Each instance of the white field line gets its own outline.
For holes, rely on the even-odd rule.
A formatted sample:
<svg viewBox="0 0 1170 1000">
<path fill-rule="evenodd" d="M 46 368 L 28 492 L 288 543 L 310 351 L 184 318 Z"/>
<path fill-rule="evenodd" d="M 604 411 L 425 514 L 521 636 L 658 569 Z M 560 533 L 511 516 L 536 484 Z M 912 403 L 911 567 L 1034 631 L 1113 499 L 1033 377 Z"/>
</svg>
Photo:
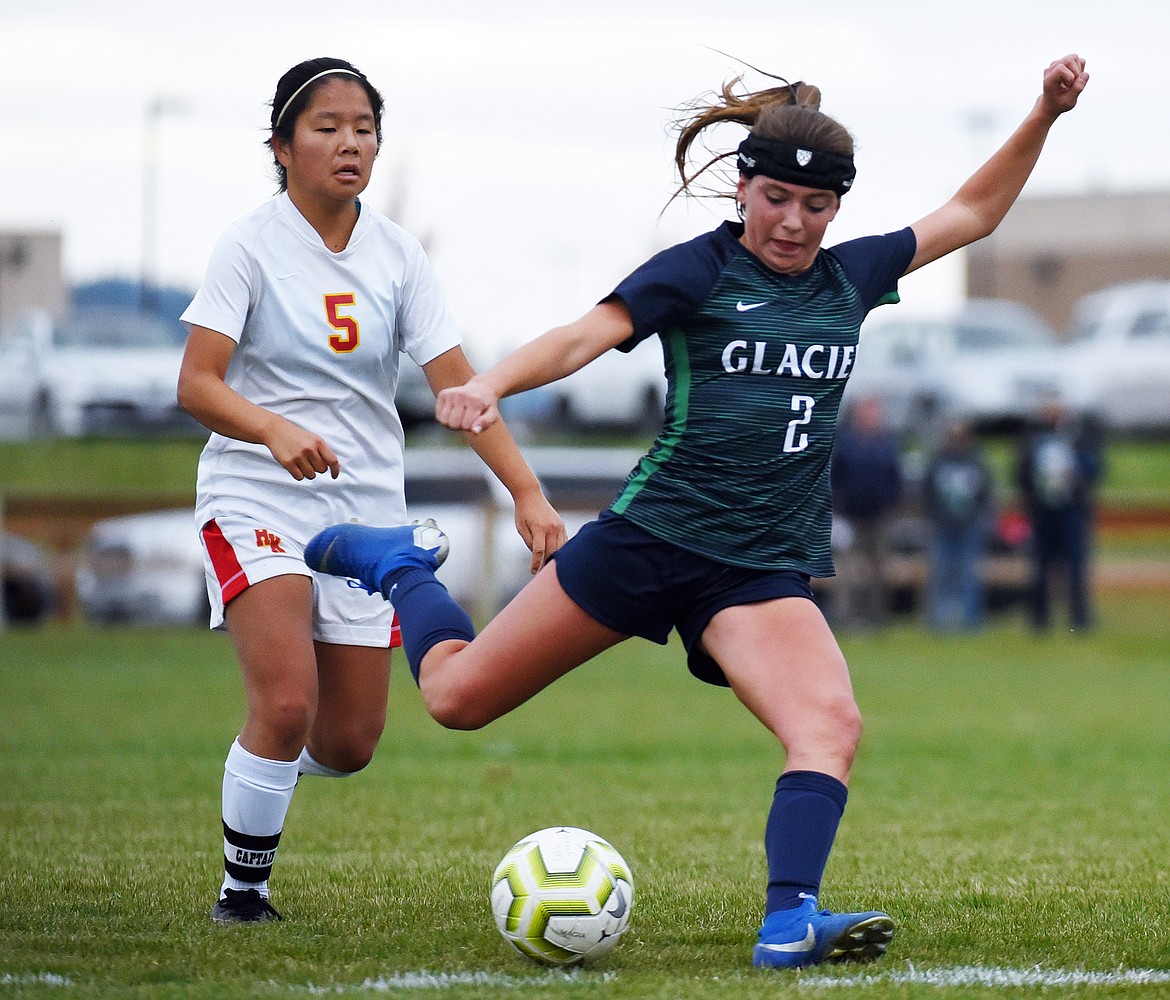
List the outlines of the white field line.
<svg viewBox="0 0 1170 1000">
<path fill-rule="evenodd" d="M 0 975 L 0 987 L 15 987 L 39 985 L 44 986 L 71 987 L 75 985 L 71 979 L 54 973 L 38 973 L 16 974 L 6 973 Z"/>
<path fill-rule="evenodd" d="M 438 990 L 468 986 L 480 986 L 512 988 L 538 987 L 583 981 L 609 982 L 615 978 L 614 972 L 584 973 L 580 970 L 549 970 L 541 974 L 523 977 L 480 971 L 449 973 L 422 970 L 368 978 L 359 984 L 344 984 L 324 986 L 311 983 L 302 988 L 312 995 L 344 994 L 358 992 L 389 993 L 401 990 L 433 989 Z M 70 978 L 53 973 L 26 973 L 22 974 L 2 973 L 0 977 L 0 987 L 54 986 L 59 987 L 72 987 L 76 985 Z M 282 988 L 283 984 L 272 982 L 273 987 Z"/>
<path fill-rule="evenodd" d="M 484 971 L 449 973 L 421 970 L 413 972 L 394 973 L 364 980 L 361 984 L 321 986 L 310 983 L 306 988 L 309 993 L 317 995 L 340 994 L 355 992 L 390 993 L 401 990 L 435 989 L 439 990 L 469 986 L 483 986 L 512 989 L 566 984 L 583 980 L 607 982 L 617 978 L 614 973 L 583 973 L 579 970 L 569 971 L 550 970 L 541 974 L 523 977 Z"/>
<path fill-rule="evenodd" d="M 1170 984 L 1170 970 L 1147 969 L 1084 970 L 1037 967 L 1018 969 L 989 966 L 962 966 L 917 969 L 911 964 L 908 968 L 836 977 L 815 973 L 802 975 L 798 981 L 800 987 L 818 989 L 876 987 L 894 985 L 924 985 L 945 988 L 955 987 L 1020 988 L 1143 986 Z M 368 978 L 359 984 L 318 985 L 310 983 L 303 987 L 311 995 L 340 995 L 354 993 L 392 993 L 405 990 L 432 989 L 441 990 L 472 986 L 518 989 L 564 984 L 585 980 L 607 982 L 616 980 L 616 973 L 549 972 L 523 977 L 483 971 L 447 973 L 422 970 Z M 49 986 L 68 988 L 76 985 L 72 979 L 53 973 L 6 974 L 0 974 L 0 987 Z"/>
<path fill-rule="evenodd" d="M 839 977 L 832 977 L 820 974 L 804 975 L 799 982 L 802 987 L 823 988 L 841 987 L 854 988 L 873 986 L 916 984 L 944 987 L 988 987 L 995 988 L 1157 985 L 1170 984 L 1170 970 L 1121 968 L 1101 971 L 1095 970 L 1046 968 L 1041 966 L 1024 969 L 977 965 L 918 969 L 910 964 L 909 968 Z"/>
<path fill-rule="evenodd" d="M 907 968 L 839 977 L 804 973 L 798 982 L 804 988 L 855 988 L 916 984 L 939 987 L 983 987 L 1007 989 L 1027 987 L 1078 987 L 1170 985 L 1170 970 L 1144 969 L 1086 970 L 1036 967 L 1024 969 L 989 966 L 966 966 L 919 969 L 911 965 Z M 309 992 L 317 994 L 341 994 L 353 992 L 392 993 L 399 990 L 427 988 L 439 990 L 471 985 L 516 989 L 554 985 L 587 979 L 616 980 L 617 974 L 551 970 L 547 973 L 524 977 L 485 972 L 437 973 L 425 971 L 392 974 L 367 980 L 359 985 L 309 986 Z"/>
</svg>

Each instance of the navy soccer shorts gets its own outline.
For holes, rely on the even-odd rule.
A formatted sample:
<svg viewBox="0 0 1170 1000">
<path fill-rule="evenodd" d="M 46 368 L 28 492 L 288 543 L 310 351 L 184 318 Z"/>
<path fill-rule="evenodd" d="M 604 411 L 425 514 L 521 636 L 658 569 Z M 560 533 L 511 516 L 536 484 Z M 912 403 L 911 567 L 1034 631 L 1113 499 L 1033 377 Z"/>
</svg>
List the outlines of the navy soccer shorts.
<svg viewBox="0 0 1170 1000">
<path fill-rule="evenodd" d="M 554 555 L 559 582 L 569 597 L 599 623 L 620 633 L 639 636 L 664 645 L 672 628 L 677 629 L 687 653 L 689 670 L 699 679 L 712 684 L 728 686 L 723 671 L 713 659 L 698 648 L 703 631 L 717 612 L 730 607 L 784 597 L 813 598 L 809 575 L 794 570 L 765 570 L 727 565 L 653 536 L 626 518 L 605 510 L 598 519 L 585 525 Z"/>
</svg>

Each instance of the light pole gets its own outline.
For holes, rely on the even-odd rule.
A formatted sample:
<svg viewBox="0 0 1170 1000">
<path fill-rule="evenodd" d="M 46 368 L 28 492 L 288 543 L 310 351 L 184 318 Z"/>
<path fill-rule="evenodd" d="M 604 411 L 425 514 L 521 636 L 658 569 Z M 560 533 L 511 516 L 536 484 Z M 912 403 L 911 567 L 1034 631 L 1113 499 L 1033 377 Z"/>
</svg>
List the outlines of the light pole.
<svg viewBox="0 0 1170 1000">
<path fill-rule="evenodd" d="M 154 299 L 158 244 L 158 124 L 163 115 L 170 113 L 183 113 L 187 106 L 176 98 L 156 97 L 148 103 L 145 112 L 143 148 L 142 215 L 142 252 L 140 282 L 140 310 L 144 312 L 153 311 L 156 306 Z"/>
</svg>

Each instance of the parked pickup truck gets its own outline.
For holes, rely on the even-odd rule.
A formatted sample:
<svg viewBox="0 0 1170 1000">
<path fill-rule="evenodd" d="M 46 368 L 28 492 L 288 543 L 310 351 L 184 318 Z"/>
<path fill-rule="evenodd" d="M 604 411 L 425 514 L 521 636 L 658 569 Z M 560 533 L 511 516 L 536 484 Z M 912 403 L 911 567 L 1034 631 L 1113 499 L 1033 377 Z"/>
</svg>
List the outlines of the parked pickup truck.
<svg viewBox="0 0 1170 1000">
<path fill-rule="evenodd" d="M 1097 419 L 1105 429 L 1121 432 L 1170 432 L 1170 281 L 1141 281 L 1108 287 L 1083 297 L 1075 306 L 1061 370 L 1065 396 L 1075 409 Z"/>
</svg>

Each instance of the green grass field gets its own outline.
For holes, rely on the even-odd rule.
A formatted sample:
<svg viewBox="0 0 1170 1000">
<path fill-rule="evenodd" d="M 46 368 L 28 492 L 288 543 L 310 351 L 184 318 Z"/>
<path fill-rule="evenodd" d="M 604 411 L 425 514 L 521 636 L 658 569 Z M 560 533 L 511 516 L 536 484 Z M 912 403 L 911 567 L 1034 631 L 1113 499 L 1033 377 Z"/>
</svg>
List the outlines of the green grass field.
<svg viewBox="0 0 1170 1000">
<path fill-rule="evenodd" d="M 98 630 L 72 626 L 0 634 L 0 997 L 235 998 L 304 996 L 738 998 L 784 995 L 948 998 L 1017 995 L 1170 996 L 1170 641 L 1165 594 L 1131 595 L 1105 603 L 1101 628 L 1091 634 L 1032 637 L 1010 618 L 975 637 L 942 640 L 906 624 L 873 638 L 843 639 L 867 723 L 863 749 L 821 901 L 830 908 L 886 908 L 899 922 L 891 952 L 880 964 L 776 974 L 751 969 L 750 950 L 762 903 L 762 828 L 781 756 L 770 737 L 725 692 L 689 680 L 677 649 L 635 641 L 582 668 L 523 708 L 476 734 L 447 733 L 427 718 L 407 673 L 397 674 L 386 736 L 371 768 L 346 782 L 304 778 L 292 807 L 272 888 L 284 923 L 222 929 L 207 920 L 220 877 L 219 790 L 224 754 L 242 718 L 240 685 L 227 640 L 200 630 Z M 613 956 L 576 974 L 546 972 L 510 951 L 495 931 L 488 905 L 488 878 L 498 858 L 522 834 L 560 822 L 590 828 L 613 841 L 633 867 L 637 891 L 632 928 Z"/>
</svg>

